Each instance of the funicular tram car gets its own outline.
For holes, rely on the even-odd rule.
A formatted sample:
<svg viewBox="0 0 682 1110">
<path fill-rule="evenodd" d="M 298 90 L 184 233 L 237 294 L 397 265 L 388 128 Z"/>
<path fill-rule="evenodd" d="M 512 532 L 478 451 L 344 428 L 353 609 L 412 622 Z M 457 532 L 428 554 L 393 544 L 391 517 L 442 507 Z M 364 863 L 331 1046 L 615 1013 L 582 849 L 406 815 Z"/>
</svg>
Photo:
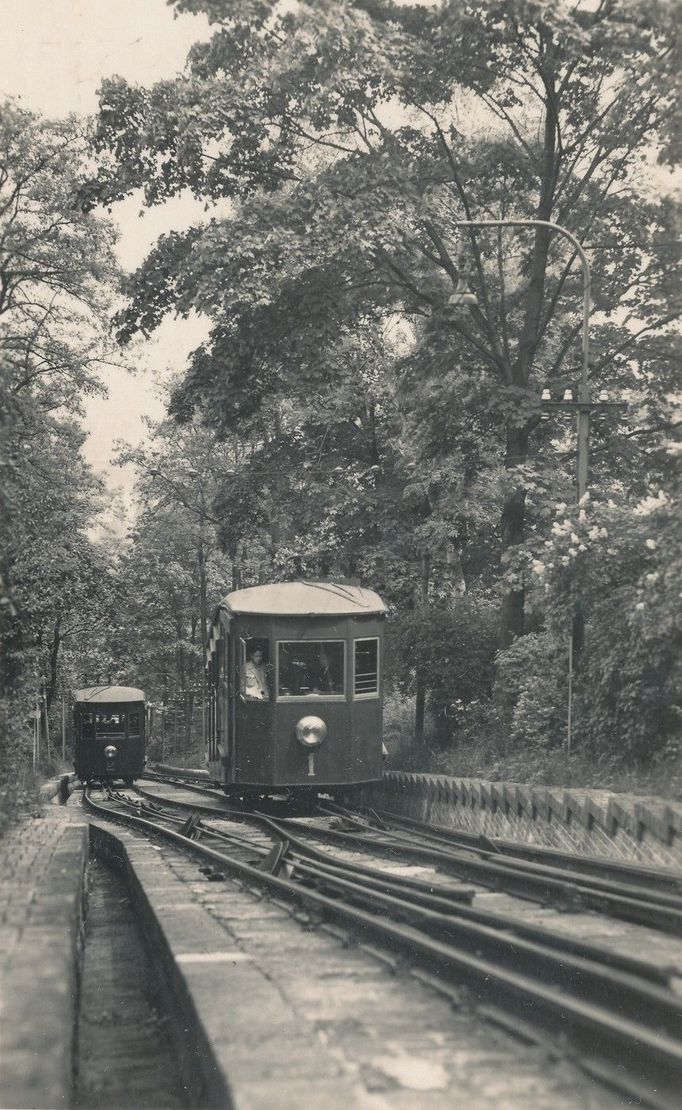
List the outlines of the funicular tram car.
<svg viewBox="0 0 682 1110">
<path fill-rule="evenodd" d="M 248 797 L 285 792 L 297 795 L 321 791 L 341 794 L 344 789 L 382 778 L 382 672 L 385 605 L 375 592 L 337 581 L 298 581 L 243 588 L 227 595 L 215 611 L 210 634 L 208 672 L 210 698 L 208 756 L 209 777 L 228 793 Z"/>
<path fill-rule="evenodd" d="M 145 696 L 142 690 L 130 687 L 103 685 L 76 690 L 73 708 L 75 755 L 75 772 L 81 782 L 122 780 L 129 783 L 142 774 L 145 761 Z"/>
</svg>

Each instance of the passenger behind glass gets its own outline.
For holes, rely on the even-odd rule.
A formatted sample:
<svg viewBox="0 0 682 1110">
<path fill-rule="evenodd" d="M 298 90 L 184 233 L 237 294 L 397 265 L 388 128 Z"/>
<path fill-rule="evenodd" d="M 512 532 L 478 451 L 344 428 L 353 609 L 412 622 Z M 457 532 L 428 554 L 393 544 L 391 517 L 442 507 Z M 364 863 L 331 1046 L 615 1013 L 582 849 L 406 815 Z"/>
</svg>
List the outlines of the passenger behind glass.
<svg viewBox="0 0 682 1110">
<path fill-rule="evenodd" d="M 269 691 L 268 680 L 263 650 L 256 645 L 250 650 L 248 660 L 245 666 L 245 695 L 247 700 L 264 701 L 269 700 Z"/>
</svg>

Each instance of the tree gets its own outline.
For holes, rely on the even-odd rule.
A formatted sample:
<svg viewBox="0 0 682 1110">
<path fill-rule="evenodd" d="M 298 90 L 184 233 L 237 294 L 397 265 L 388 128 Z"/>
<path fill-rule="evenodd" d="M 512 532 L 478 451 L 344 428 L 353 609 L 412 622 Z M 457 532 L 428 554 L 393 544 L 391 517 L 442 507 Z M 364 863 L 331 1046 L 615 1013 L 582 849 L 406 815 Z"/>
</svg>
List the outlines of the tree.
<svg viewBox="0 0 682 1110">
<path fill-rule="evenodd" d="M 304 2 L 293 12 L 268 3 L 179 0 L 177 10 L 205 11 L 218 29 L 210 42 L 193 48 L 188 75 L 143 91 L 114 78 L 102 90 L 97 145 L 109 155 L 92 192 L 109 200 L 139 186 L 152 204 L 186 187 L 209 202 L 230 198 L 233 208 L 182 235 L 173 233 L 160 241 L 131 283 L 131 303 L 121 322 L 122 336 L 153 327 L 167 310 L 207 312 L 216 321 L 210 340 L 195 356 L 175 406 L 179 413 L 200 405 L 224 428 L 259 406 L 284 376 L 324 380 L 329 349 L 361 313 L 380 320 L 395 312 L 414 320 L 416 357 L 434 337 L 448 357 L 465 392 L 477 378 L 488 396 L 492 428 L 489 449 L 499 468 L 510 470 L 498 520 L 504 550 L 524 540 L 526 496 L 521 474 L 539 418 L 532 392 L 540 381 L 571 377 L 580 322 L 579 278 L 573 252 L 542 227 L 521 235 L 458 233 L 457 222 L 473 215 L 558 221 L 570 228 L 593 255 L 595 309 L 593 381 L 639 387 L 642 415 L 654 428 L 670 419 L 664 400 L 672 291 L 669 204 L 652 200 L 646 163 L 655 148 L 667 160 L 675 154 L 671 115 L 676 5 L 604 3 L 589 8 L 527 0 L 413 7 L 368 0 L 331 6 Z M 454 318 L 447 304 L 462 275 L 465 245 L 479 305 Z M 523 587 L 508 592 L 505 613 L 509 635 L 523 628 Z M 656 362 L 656 376 L 632 371 Z"/>
<path fill-rule="evenodd" d="M 185 752 L 190 750 L 197 705 L 205 704 L 204 669 L 209 613 L 229 589 L 233 568 L 220 549 L 214 503 L 218 481 L 232 461 L 233 449 L 215 443 L 212 435 L 203 428 L 187 425 L 179 430 L 170 420 L 149 425 L 149 441 L 137 449 L 122 448 L 120 462 L 134 462 L 138 469 L 137 491 L 141 508 L 117 571 L 119 605 L 116 621 L 108 635 L 108 652 L 117 662 L 117 673 L 144 689 L 151 703 L 182 714 Z"/>
<path fill-rule="evenodd" d="M 546 661 L 545 681 L 538 682 L 538 666 L 522 669 L 511 685 L 516 694 L 511 732 L 516 741 L 561 744 L 565 736 L 565 655 L 555 647 L 566 643 L 575 601 L 579 598 L 587 613 L 585 642 L 576 691 L 575 726 L 578 742 L 595 755 L 645 763 L 665 751 L 679 759 L 680 725 L 680 643 L 682 639 L 682 613 L 677 585 L 681 562 L 679 499 L 662 491 L 644 498 L 594 501 L 587 497 L 578 509 L 559 504 L 548 540 L 528 545 L 532 602 L 544 615 L 544 630 L 537 644 Z M 551 715 L 552 728 L 541 724 Z"/>
<path fill-rule="evenodd" d="M 12 714 L 21 723 L 42 677 L 45 713 L 55 699 L 61 649 L 102 623 L 108 610 L 111 583 L 109 562 L 87 534 L 103 503 L 101 485 L 79 455 L 84 436 L 77 423 L 83 394 L 99 389 L 98 366 L 111 357 L 112 344 L 107 335 L 111 287 L 117 272 L 112 254 L 113 232 L 101 218 L 83 213 L 75 199 L 85 178 L 87 142 L 73 121 L 47 123 L 7 101 L 0 112 L 0 463 L 3 475 L 0 509 L 3 520 L 0 554 L 3 604 L 0 620 L 1 698 L 13 700 Z"/>
</svg>

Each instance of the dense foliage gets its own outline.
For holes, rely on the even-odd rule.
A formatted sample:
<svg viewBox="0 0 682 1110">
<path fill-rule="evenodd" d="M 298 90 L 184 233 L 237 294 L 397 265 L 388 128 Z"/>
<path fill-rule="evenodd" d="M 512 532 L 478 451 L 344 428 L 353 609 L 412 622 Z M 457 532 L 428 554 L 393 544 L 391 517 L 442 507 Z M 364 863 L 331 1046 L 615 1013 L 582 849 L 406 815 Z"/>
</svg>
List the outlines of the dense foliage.
<svg viewBox="0 0 682 1110">
<path fill-rule="evenodd" d="M 433 656 L 448 660 L 446 624 L 433 619 L 466 590 L 486 632 L 469 636 L 471 656 L 482 659 L 480 697 L 488 698 L 492 656 L 488 603 L 498 596 L 503 647 L 491 720 L 521 743 L 558 741 L 564 729 L 565 597 L 554 578 L 537 599 L 527 555 L 550 534 L 554 503 L 571 500 L 573 460 L 568 419 L 540 422 L 539 389 L 577 386 L 583 279 L 574 246 L 538 223 L 525 230 L 462 228 L 469 219 L 555 221 L 581 242 L 592 267 L 591 386 L 629 400 L 627 416 L 601 415 L 593 425 L 593 483 L 596 499 L 614 498 L 629 521 L 640 498 L 669 485 L 676 332 L 674 204 L 661 186 L 661 166 L 675 161 L 674 87 L 677 5 L 623 1 L 583 5 L 526 0 L 448 0 L 427 6 L 368 0 L 290 5 L 244 0 L 174 0 L 175 9 L 206 12 L 216 33 L 191 51 L 185 74 L 145 90 L 115 78 L 103 83 L 96 143 L 101 162 L 85 200 L 109 203 L 139 188 L 151 206 L 187 189 L 207 204 L 206 222 L 162 237 L 129 283 L 129 303 L 118 319 L 121 340 L 155 327 L 167 312 L 204 312 L 213 324 L 209 338 L 195 353 L 171 407 L 178 421 L 199 417 L 221 437 L 238 434 L 251 448 L 217 496 L 227 544 L 249 541 L 275 571 L 293 553 L 359 570 L 384 592 L 402 617 L 396 673 L 424 699 L 429 685 L 439 717 L 447 681 L 435 680 Z M 611 702 L 588 697 L 586 677 L 577 724 L 584 743 L 621 745 L 622 723 Z M 622 749 L 638 753 L 663 735 L 643 722 L 651 701 L 633 692 L 629 712 L 635 739 Z M 590 606 L 581 669 L 598 683 L 598 606 Z M 639 604 L 602 582 L 600 602 Z M 464 280 L 477 295 L 462 302 Z"/>
<path fill-rule="evenodd" d="M 359 576 L 383 593 L 391 607 L 390 679 L 399 705 L 414 697 L 419 741 L 427 718 L 437 744 L 483 736 L 493 748 L 542 754 L 566 737 L 567 646 L 578 602 L 573 742 L 584 751 L 641 762 L 676 752 L 679 619 L 673 573 L 679 564 L 672 445 L 679 336 L 674 199 L 665 174 L 679 156 L 675 109 L 677 2 L 610 0 L 572 4 L 545 0 L 441 0 L 429 5 L 377 0 L 168 0 L 176 12 L 205 12 L 214 27 L 212 38 L 193 47 L 184 73 L 145 89 L 113 76 L 103 82 L 93 144 L 87 149 L 73 122 L 46 124 L 7 104 L 0 126 L 0 263 L 1 421 L 7 528 L 2 546 L 4 690 L 56 696 L 61 660 L 74 676 L 94 667 L 146 687 L 154 704 L 172 708 L 185 748 L 196 734 L 203 633 L 209 609 L 230 586 L 328 570 Z M 137 191 L 149 207 L 188 193 L 205 204 L 204 218 L 185 231 L 169 230 L 130 277 L 114 324 L 121 344 L 154 331 L 167 314 L 206 316 L 209 334 L 174 383 L 168 420 L 151 429 L 147 445 L 121 456 L 139 466 L 139 515 L 122 556 L 115 560 L 89 534 L 101 491 L 80 458 L 79 401 L 97 386 L 96 364 L 108 355 L 109 291 L 116 278 L 109 230 L 96 212 Z M 582 245 L 592 268 L 589 389 L 627 401 L 626 413 L 602 412 L 592 422 L 590 498 L 573 510 L 575 451 L 571 416 L 541 420 L 540 388 L 560 392 L 579 383 L 584 273 L 573 240 L 549 230 L 547 220 L 559 224 Z M 472 220 L 528 222 L 523 228 L 468 228 Z M 77 654 L 85 630 L 90 658 Z"/>
<path fill-rule="evenodd" d="M 213 504 L 219 474 L 223 474 L 234 452 L 228 447 L 221 448 L 206 430 L 188 425 L 179 430 L 171 421 L 150 425 L 144 446 L 121 451 L 120 462 L 134 462 L 139 473 L 137 517 L 117 566 L 118 605 L 114 620 L 104 636 L 104 647 L 112 663 L 112 674 L 121 680 L 134 678 L 135 684 L 144 689 L 151 707 L 152 755 L 171 752 L 202 758 L 202 680 L 205 638 L 203 631 L 217 603 L 231 587 L 236 567 L 220 549 L 218 523 Z"/>
<path fill-rule="evenodd" d="M 73 122 L 46 123 L 9 102 L 0 109 L 0 466 L 2 470 L 0 566 L 1 595 L 0 628 L 1 766 L 9 782 L 31 751 L 29 713 L 38 710 L 41 718 L 41 755 L 45 756 L 46 717 L 59 694 L 76 676 L 65 672 L 64 653 L 70 651 L 77 668 L 85 664 L 82 643 L 105 619 L 115 586 L 107 553 L 88 533 L 101 507 L 102 488 L 79 454 L 84 437 L 79 425 L 83 396 L 99 389 L 98 370 L 111 356 L 112 345 L 107 339 L 112 284 L 115 274 L 111 231 L 99 217 L 84 214 L 75 202 L 88 167 L 86 138 Z"/>
</svg>

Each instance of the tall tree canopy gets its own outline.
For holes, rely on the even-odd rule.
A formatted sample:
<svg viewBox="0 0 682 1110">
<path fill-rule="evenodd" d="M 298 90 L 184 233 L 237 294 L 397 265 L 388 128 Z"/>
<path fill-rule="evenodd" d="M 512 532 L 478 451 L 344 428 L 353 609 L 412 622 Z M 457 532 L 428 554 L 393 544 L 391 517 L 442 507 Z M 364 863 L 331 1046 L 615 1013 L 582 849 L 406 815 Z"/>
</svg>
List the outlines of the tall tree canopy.
<svg viewBox="0 0 682 1110">
<path fill-rule="evenodd" d="M 413 344 L 399 367 L 419 425 L 425 464 L 435 472 L 484 433 L 484 461 L 462 457 L 458 485 L 461 518 L 497 484 L 499 537 L 507 550 L 524 540 L 528 453 L 548 447 L 548 431 L 538 429 L 537 386 L 575 380 L 581 319 L 581 275 L 573 248 L 541 226 L 524 232 L 462 231 L 457 224 L 470 218 L 554 220 L 581 240 L 592 261 L 594 306 L 592 383 L 633 392 L 630 431 L 644 438 L 613 438 L 609 420 L 597 429 L 598 441 L 610 441 L 603 462 L 632 465 L 635 451 L 671 419 L 665 396 L 671 384 L 673 297 L 672 205 L 650 186 L 655 161 L 670 162 L 676 151 L 672 106 L 678 5 L 622 0 L 577 5 L 539 0 L 448 0 L 432 5 L 402 5 L 374 0 L 300 2 L 294 9 L 264 0 L 175 0 L 177 11 L 204 11 L 217 28 L 211 40 L 192 49 L 186 74 L 144 90 L 116 78 L 103 83 L 97 143 L 103 161 L 88 196 L 109 202 L 141 187 L 149 205 L 187 189 L 218 209 L 203 225 L 162 237 L 130 283 L 130 302 L 119 322 L 122 338 L 154 328 L 167 311 L 207 313 L 214 324 L 208 341 L 196 352 L 173 406 L 181 418 L 198 407 L 221 432 L 260 412 L 272 399 L 305 389 L 312 396 L 335 380 L 340 348 L 361 322 L 371 322 L 379 335 L 396 316 L 410 323 Z M 513 578 L 505 612 L 509 634 L 523 630 L 523 586 Z M 461 312 L 448 303 L 465 270 L 479 302 Z M 444 425 L 444 408 L 452 415 L 451 435 L 433 434 Z M 425 401 L 432 412 L 431 432 L 424 428 Z"/>
<path fill-rule="evenodd" d="M 46 122 L 8 102 L 0 105 L 0 466 L 2 470 L 0 560 L 2 607 L 0 614 L 1 697 L 20 695 L 12 711 L 14 727 L 21 722 L 23 690 L 32 701 L 41 685 L 46 712 L 57 690 L 61 648 L 93 632 L 109 611 L 113 588 L 110 561 L 88 534 L 102 503 L 102 487 L 79 453 L 85 436 L 78 424 L 83 396 L 100 389 L 99 370 L 116 349 L 108 336 L 113 285 L 117 276 L 111 227 L 99 215 L 85 214 L 77 201 L 89 164 L 86 136 L 74 121 Z"/>
<path fill-rule="evenodd" d="M 207 618 L 230 587 L 234 570 L 219 544 L 219 520 L 213 507 L 220 479 L 235 456 L 232 445 L 216 445 L 212 433 L 190 422 L 180 429 L 170 420 L 148 424 L 148 437 L 140 447 L 123 449 L 118 461 L 135 463 L 138 473 L 137 487 L 138 514 L 117 568 L 118 610 L 105 639 L 106 650 L 119 677 L 143 687 L 151 704 L 171 711 L 177 727 L 173 732 L 186 752 L 201 733 L 201 693 Z"/>
</svg>

